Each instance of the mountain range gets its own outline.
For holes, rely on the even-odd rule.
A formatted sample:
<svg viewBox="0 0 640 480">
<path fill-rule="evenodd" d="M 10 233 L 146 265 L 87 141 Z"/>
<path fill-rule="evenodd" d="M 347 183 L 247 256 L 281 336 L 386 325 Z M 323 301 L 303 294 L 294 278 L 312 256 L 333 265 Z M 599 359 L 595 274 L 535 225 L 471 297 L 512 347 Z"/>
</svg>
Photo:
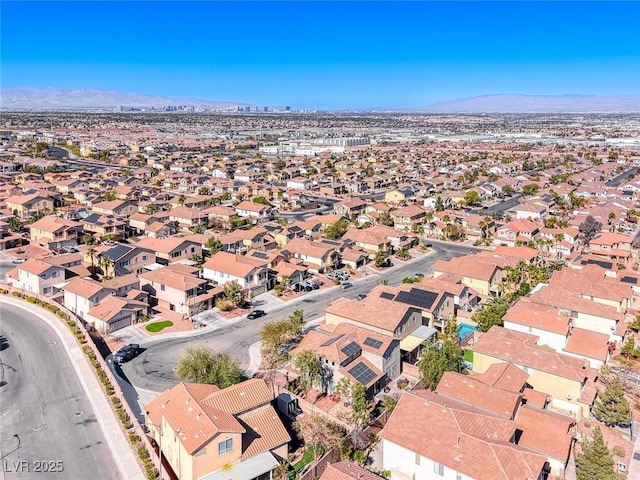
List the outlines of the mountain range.
<svg viewBox="0 0 640 480">
<path fill-rule="evenodd" d="M 394 109 L 389 111 L 437 113 L 616 113 L 640 112 L 640 95 L 613 96 L 595 95 L 547 95 L 493 94 L 443 101 L 423 106 Z M 197 109 L 219 109 L 237 106 L 247 106 L 248 104 L 239 102 L 182 98 L 126 93 L 96 89 L 77 89 L 67 90 L 52 88 L 8 88 L 0 90 L 0 110 L 48 110 L 113 109 L 119 106 L 126 108 L 162 108 L 174 105 L 193 107 Z"/>
</svg>

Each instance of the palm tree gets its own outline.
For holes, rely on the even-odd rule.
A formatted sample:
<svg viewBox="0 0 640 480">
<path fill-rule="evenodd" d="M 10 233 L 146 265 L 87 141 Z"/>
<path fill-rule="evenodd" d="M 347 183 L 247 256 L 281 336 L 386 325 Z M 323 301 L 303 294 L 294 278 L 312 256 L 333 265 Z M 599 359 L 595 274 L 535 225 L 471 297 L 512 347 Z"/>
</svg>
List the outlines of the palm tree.
<svg viewBox="0 0 640 480">
<path fill-rule="evenodd" d="M 562 233 L 556 233 L 554 236 L 554 238 L 556 246 L 556 254 L 559 258 L 560 254 L 560 249 L 559 251 L 558 246 L 563 240 L 564 242 L 564 234 Z"/>
<path fill-rule="evenodd" d="M 95 266 L 95 257 L 97 252 L 93 246 L 89 246 L 84 254 L 89 257 L 91 261 L 91 273 L 93 278 L 96 279 Z"/>
<path fill-rule="evenodd" d="M 102 256 L 101 258 L 100 256 L 99 264 L 103 272 L 103 277 L 108 277 L 109 275 L 110 269 L 114 266 L 114 262 L 110 257 L 106 256 Z"/>
<path fill-rule="evenodd" d="M 429 230 L 429 234 L 432 235 L 433 233 L 432 227 L 432 223 L 434 219 L 434 213 L 431 211 L 427 211 L 425 214 L 425 220 L 427 223 Z"/>
</svg>

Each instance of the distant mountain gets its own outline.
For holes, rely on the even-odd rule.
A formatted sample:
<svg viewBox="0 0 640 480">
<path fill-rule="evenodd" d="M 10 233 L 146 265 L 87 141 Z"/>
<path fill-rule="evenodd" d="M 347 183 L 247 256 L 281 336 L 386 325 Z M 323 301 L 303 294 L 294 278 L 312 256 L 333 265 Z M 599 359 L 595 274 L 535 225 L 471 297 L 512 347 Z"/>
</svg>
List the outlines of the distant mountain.
<svg viewBox="0 0 640 480">
<path fill-rule="evenodd" d="M 563 95 L 555 96 L 508 94 L 496 94 L 471 97 L 439 102 L 424 106 L 405 109 L 407 111 L 442 113 L 597 113 L 615 113 L 640 112 L 640 95 L 616 96 L 584 95 Z"/>
<path fill-rule="evenodd" d="M 149 95 L 122 93 L 97 89 L 75 89 L 69 90 L 50 88 L 29 88 L 8 88 L 0 90 L 0 107 L 4 110 L 31 110 L 84 109 L 112 109 L 118 106 L 144 108 L 160 108 L 179 105 L 197 108 L 212 109 L 248 105 L 243 103 L 223 101 L 214 101 L 191 98 L 177 98 Z"/>
</svg>

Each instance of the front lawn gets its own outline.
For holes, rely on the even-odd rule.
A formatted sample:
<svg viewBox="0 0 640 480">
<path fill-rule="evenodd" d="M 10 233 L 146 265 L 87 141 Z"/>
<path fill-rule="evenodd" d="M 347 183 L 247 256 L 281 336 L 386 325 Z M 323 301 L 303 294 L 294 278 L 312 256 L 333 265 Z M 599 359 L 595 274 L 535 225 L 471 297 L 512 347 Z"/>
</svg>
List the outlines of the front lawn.
<svg viewBox="0 0 640 480">
<path fill-rule="evenodd" d="M 172 322 L 168 320 L 164 320 L 164 321 L 155 322 L 148 325 L 146 327 L 147 330 L 152 333 L 157 333 L 161 331 L 165 328 L 173 326 L 173 322 Z"/>
<path fill-rule="evenodd" d="M 299 472 L 303 468 L 314 460 L 314 451 L 313 446 L 309 445 L 305 451 L 301 459 L 293 465 L 294 472 Z M 322 457 L 323 453 L 322 448 L 320 448 L 318 454 L 318 458 Z"/>
</svg>

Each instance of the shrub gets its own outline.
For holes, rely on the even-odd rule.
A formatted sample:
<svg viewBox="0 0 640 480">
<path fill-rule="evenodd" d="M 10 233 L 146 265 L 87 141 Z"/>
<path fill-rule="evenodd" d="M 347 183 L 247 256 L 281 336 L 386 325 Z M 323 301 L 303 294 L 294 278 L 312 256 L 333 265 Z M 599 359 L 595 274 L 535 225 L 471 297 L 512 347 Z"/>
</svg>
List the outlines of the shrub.
<svg viewBox="0 0 640 480">
<path fill-rule="evenodd" d="M 149 454 L 147 450 L 144 446 L 140 446 L 138 449 L 138 454 L 141 459 L 144 460 L 149 458 Z"/>
<path fill-rule="evenodd" d="M 218 309 L 222 311 L 227 311 L 231 310 L 233 306 L 232 302 L 229 301 L 224 299 L 219 299 L 217 300 L 216 300 L 215 304 Z"/>
<path fill-rule="evenodd" d="M 625 452 L 624 448 L 619 445 L 615 445 L 612 450 L 612 452 L 614 456 L 623 457 L 625 456 Z"/>
</svg>

